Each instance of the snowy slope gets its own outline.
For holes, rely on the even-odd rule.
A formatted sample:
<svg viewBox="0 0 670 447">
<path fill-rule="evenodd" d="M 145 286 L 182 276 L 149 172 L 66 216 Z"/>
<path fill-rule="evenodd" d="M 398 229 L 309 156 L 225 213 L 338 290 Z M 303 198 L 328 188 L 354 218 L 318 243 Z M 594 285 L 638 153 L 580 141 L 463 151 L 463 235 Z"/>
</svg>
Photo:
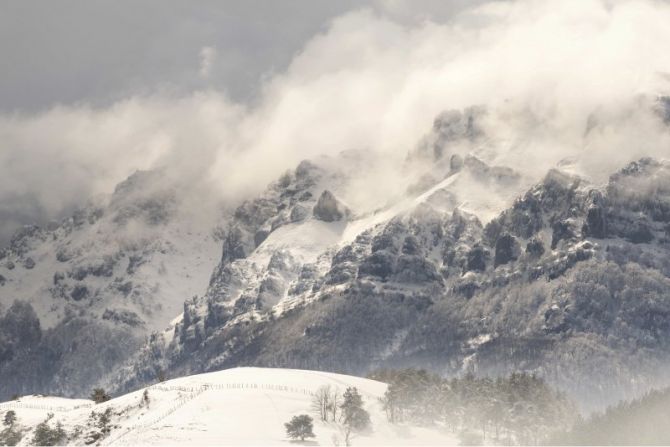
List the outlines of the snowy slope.
<svg viewBox="0 0 670 447">
<path fill-rule="evenodd" d="M 23 397 L 19 401 L 0 404 L 0 415 L 11 409 L 17 412 L 18 422 L 26 429 L 21 445 L 28 445 L 34 426 L 45 419 L 50 411 L 55 414 L 51 423 L 61 422 L 70 436 L 68 444 L 83 445 L 91 427 L 86 425 L 92 411 L 103 412 L 108 408 L 112 408 L 111 432 L 102 440 L 101 445 L 283 445 L 288 442 L 283 425 L 297 414 L 312 414 L 311 405 L 312 394 L 321 386 L 328 385 L 343 392 L 347 387 L 356 387 L 363 397 L 366 410 L 371 413 L 372 429 L 369 433 L 354 435 L 353 445 L 457 445 L 451 434 L 436 429 L 389 424 L 378 399 L 385 393 L 386 384 L 372 380 L 337 374 L 303 370 L 248 368 L 237 368 L 228 370 L 175 379 L 148 387 L 149 404 L 141 405 L 144 390 L 139 390 L 97 405 L 87 401 L 35 396 Z M 315 441 L 319 445 L 343 445 L 341 427 L 335 422 L 322 423 L 314 414 Z"/>
<path fill-rule="evenodd" d="M 164 329 L 182 310 L 185 300 L 206 290 L 211 272 L 220 256 L 220 242 L 215 235 L 219 209 L 208 209 L 211 218 L 194 218 L 179 188 L 165 181 L 159 172 L 137 172 L 119 184 L 112 195 L 95 199 L 70 217 L 43 227 L 27 227 L 17 233 L 8 246 L 0 251 L 0 318 L 11 312 L 14 330 L 0 332 L 0 370 L 7 380 L 0 381 L 0 399 L 14 394 L 49 393 L 76 396 L 85 395 L 103 374 L 111 370 L 135 351 L 153 331 Z M 27 337 L 24 327 L 34 327 L 33 336 Z"/>
<path fill-rule="evenodd" d="M 213 224 L 196 221 L 178 209 L 178 200 L 168 188 L 155 190 L 155 175 L 150 172 L 138 172 L 119 185 L 110 199 L 100 198 L 71 217 L 43 228 L 28 227 L 14 237 L 10 246 L 0 252 L 0 306 L 9 307 L 15 298 L 31 303 L 44 329 L 55 327 L 68 314 L 85 312 L 92 317 L 102 317 L 109 308 L 107 320 L 112 320 L 114 313 L 135 314 L 138 323 L 148 331 L 163 328 L 181 309 L 184 299 L 204 291 L 212 269 L 220 253 L 219 243 L 212 236 Z"/>
</svg>

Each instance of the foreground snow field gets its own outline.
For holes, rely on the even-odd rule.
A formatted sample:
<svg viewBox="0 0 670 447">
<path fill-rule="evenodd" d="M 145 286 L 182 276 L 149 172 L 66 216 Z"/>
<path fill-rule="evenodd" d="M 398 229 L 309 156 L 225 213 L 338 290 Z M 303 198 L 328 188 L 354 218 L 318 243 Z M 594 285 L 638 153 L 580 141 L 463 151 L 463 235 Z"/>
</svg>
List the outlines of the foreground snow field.
<svg viewBox="0 0 670 447">
<path fill-rule="evenodd" d="M 148 387 L 149 404 L 143 403 L 144 388 L 100 404 L 94 404 L 90 401 L 38 396 L 25 396 L 16 401 L 0 403 L 0 416 L 13 409 L 17 414 L 18 423 L 25 431 L 20 445 L 29 445 L 34 434 L 35 426 L 46 419 L 49 412 L 54 414 L 49 423 L 53 428 L 59 421 L 70 437 L 69 444 L 80 445 L 91 443 L 126 445 L 285 445 L 291 442 L 286 436 L 284 426 L 293 416 L 301 414 L 313 415 L 315 439 L 306 443 L 314 445 L 344 445 L 342 432 L 338 424 L 321 422 L 311 409 L 312 394 L 321 386 L 328 385 L 343 392 L 348 387 L 356 387 L 363 397 L 366 410 L 371 414 L 372 430 L 368 433 L 354 435 L 352 445 L 457 445 L 457 440 L 450 434 L 439 430 L 388 423 L 379 399 L 385 392 L 386 384 L 371 380 L 338 374 L 301 370 L 254 368 L 236 368 L 171 380 Z M 94 442 L 92 434 L 98 430 L 91 422 L 91 412 L 104 413 L 109 407 L 111 411 L 110 432 L 106 437 Z"/>
</svg>

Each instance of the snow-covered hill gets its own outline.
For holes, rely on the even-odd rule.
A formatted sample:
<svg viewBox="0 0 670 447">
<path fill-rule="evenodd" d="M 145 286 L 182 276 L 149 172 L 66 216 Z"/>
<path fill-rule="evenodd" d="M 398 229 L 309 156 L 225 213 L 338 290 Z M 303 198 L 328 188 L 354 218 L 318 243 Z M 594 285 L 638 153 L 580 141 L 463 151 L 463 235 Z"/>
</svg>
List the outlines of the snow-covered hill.
<svg viewBox="0 0 670 447">
<path fill-rule="evenodd" d="M 79 445 L 96 442 L 105 445 L 282 445 L 289 443 L 284 426 L 294 415 L 311 414 L 314 418 L 314 445 L 344 445 L 341 423 L 323 422 L 312 411 L 312 395 L 324 385 L 343 392 L 349 387 L 356 387 L 363 397 L 364 407 L 371 415 L 372 426 L 371 431 L 354 435 L 352 445 L 457 445 L 457 441 L 450 432 L 406 425 L 394 425 L 389 423 L 379 400 L 386 390 L 386 384 L 357 377 L 315 371 L 282 369 L 236 368 L 233 369 L 170 380 L 97 404 L 90 401 L 38 396 L 27 396 L 11 402 L 0 403 L 0 418 L 10 409 L 16 412 L 18 429 L 23 431 L 23 439 L 19 445 L 28 445 L 34 435 L 35 427 L 53 413 L 48 425 L 54 429 L 59 421 L 68 435 L 68 444 Z M 107 426 L 112 429 L 100 438 L 99 418 L 91 414 L 103 414 L 109 409 L 111 413 Z M 148 403 L 142 399 L 147 389 Z"/>
</svg>

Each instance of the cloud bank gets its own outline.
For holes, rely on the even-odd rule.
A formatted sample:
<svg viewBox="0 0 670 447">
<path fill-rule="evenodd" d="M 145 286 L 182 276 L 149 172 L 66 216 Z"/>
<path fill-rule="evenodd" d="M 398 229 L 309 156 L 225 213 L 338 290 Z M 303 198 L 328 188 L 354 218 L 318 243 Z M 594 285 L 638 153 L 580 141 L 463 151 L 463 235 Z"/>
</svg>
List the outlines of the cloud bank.
<svg viewBox="0 0 670 447">
<path fill-rule="evenodd" d="M 407 154 L 429 130 L 435 115 L 446 109 L 460 109 L 474 105 L 486 107 L 485 143 L 471 149 L 490 162 L 513 166 L 538 179 L 549 168 L 565 158 L 578 159 L 578 170 L 602 182 L 604 173 L 640 156 L 667 157 L 670 153 L 670 137 L 661 120 L 651 111 L 656 96 L 670 91 L 670 58 L 666 49 L 670 38 L 670 3 L 650 0 L 611 1 L 603 0 L 529 0 L 483 3 L 447 17 L 411 14 L 411 1 L 380 2 L 375 9 L 354 10 L 333 20 L 325 31 L 311 38 L 283 72 L 265 77 L 257 103 L 235 103 L 218 90 L 206 89 L 183 95 L 167 92 L 133 96 L 102 109 L 80 104 L 56 107 L 39 113 L 0 115 L 0 216 L 5 216 L 5 228 L 30 217 L 41 219 L 56 217 L 94 195 L 108 192 L 134 170 L 161 167 L 186 190 L 190 185 L 210 191 L 212 195 L 232 203 L 259 191 L 270 181 L 305 158 L 337 154 L 343 150 L 362 149 L 379 158 L 369 169 L 372 181 L 359 203 L 379 201 L 381 192 L 396 193 L 398 173 Z M 196 72 L 210 77 L 217 50 L 204 48 L 194 56 Z"/>
</svg>

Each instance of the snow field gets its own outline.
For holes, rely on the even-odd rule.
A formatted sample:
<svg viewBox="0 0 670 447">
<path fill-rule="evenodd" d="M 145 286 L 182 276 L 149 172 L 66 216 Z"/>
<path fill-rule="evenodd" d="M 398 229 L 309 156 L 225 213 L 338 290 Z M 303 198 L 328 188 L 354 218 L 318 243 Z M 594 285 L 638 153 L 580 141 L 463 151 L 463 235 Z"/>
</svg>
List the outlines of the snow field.
<svg viewBox="0 0 670 447">
<path fill-rule="evenodd" d="M 341 424 L 330 421 L 322 423 L 311 408 L 313 394 L 322 386 L 329 386 L 342 394 L 348 387 L 356 387 L 363 397 L 366 410 L 371 414 L 372 430 L 367 433 L 355 434 L 352 445 L 457 445 L 452 435 L 436 429 L 389 424 L 380 401 L 386 389 L 386 384 L 358 377 L 314 371 L 260 368 L 236 368 L 176 379 L 148 387 L 149 404 L 142 405 L 144 388 L 97 405 L 90 401 L 37 396 L 25 397 L 19 401 L 0 404 L 0 413 L 12 409 L 16 412 L 22 427 L 33 427 L 44 420 L 49 412 L 54 413 L 52 425 L 60 421 L 69 434 L 74 433 L 77 426 L 84 427 L 81 436 L 70 440 L 71 444 L 83 446 L 87 430 L 86 425 L 92 410 L 100 414 L 110 407 L 112 412 L 111 431 L 107 437 L 101 440 L 101 445 L 285 445 L 290 442 L 285 433 L 284 423 L 299 414 L 310 414 L 314 419 L 315 442 L 319 445 L 344 445 Z M 28 445 L 32 435 L 32 429 L 24 437 L 20 445 Z"/>
</svg>

